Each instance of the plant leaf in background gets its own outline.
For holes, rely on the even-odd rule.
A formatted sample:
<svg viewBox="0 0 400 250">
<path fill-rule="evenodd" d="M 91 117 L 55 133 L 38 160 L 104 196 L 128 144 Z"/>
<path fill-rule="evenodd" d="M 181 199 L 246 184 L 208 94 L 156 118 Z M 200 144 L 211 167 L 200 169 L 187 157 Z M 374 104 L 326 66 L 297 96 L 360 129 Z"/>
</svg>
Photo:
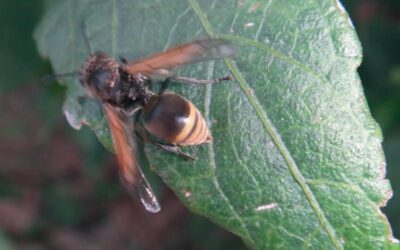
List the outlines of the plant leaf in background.
<svg viewBox="0 0 400 250">
<path fill-rule="evenodd" d="M 14 249 L 14 246 L 12 244 L 4 234 L 1 230 L 0 232 L 0 249 L 9 250 Z"/>
<path fill-rule="evenodd" d="M 236 79 L 232 82 L 204 87 L 192 87 L 175 84 L 170 88 L 192 100 L 203 113 L 210 126 L 214 139 L 212 144 L 183 149 L 198 158 L 195 162 L 189 162 L 147 146 L 147 154 L 152 167 L 192 211 L 201 214 L 238 235 L 253 249 L 279 248 L 288 249 L 308 248 L 327 249 L 379 249 L 395 245 L 387 219 L 379 210 L 391 195 L 390 185 L 385 177 L 385 162 L 382 150 L 380 129 L 370 115 L 356 70 L 361 61 L 361 48 L 351 22 L 341 4 L 335 1 L 244 1 L 200 1 L 192 0 L 154 1 L 95 0 L 89 1 L 56 1 L 50 4 L 35 34 L 40 53 L 51 61 L 55 74 L 79 70 L 87 55 L 79 25 L 85 22 L 89 39 L 95 50 L 106 52 L 116 57 L 123 56 L 129 59 L 137 59 L 191 40 L 206 37 L 223 37 L 238 45 L 238 56 L 233 60 L 200 63 L 183 67 L 176 74 L 200 78 L 213 78 L 230 74 Z M 106 147 L 111 148 L 111 141 L 99 104 L 87 97 L 77 79 L 63 79 L 68 88 L 64 111 L 69 122 L 75 129 L 84 124 L 90 126 Z"/>
</svg>

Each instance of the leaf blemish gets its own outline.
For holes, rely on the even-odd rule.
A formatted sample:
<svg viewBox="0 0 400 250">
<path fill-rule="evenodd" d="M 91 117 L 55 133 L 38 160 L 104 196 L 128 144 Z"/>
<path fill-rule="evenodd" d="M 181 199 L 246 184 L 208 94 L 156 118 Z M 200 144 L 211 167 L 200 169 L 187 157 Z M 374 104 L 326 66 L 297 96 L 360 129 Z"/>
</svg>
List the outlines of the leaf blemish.
<svg viewBox="0 0 400 250">
<path fill-rule="evenodd" d="M 186 190 L 183 190 L 183 193 L 186 198 L 190 198 L 192 194 L 192 193 Z"/>
<path fill-rule="evenodd" d="M 248 95 L 253 96 L 254 94 L 254 90 L 252 88 L 248 88 L 247 91 Z"/>
<path fill-rule="evenodd" d="M 276 203 L 268 203 L 270 204 L 266 204 L 258 206 L 258 207 L 254 210 L 258 212 L 263 211 L 270 210 L 278 206 L 278 204 Z"/>
<path fill-rule="evenodd" d="M 249 22 L 245 24 L 246 29 L 247 28 L 250 28 L 254 26 L 256 24 L 253 22 Z"/>
</svg>

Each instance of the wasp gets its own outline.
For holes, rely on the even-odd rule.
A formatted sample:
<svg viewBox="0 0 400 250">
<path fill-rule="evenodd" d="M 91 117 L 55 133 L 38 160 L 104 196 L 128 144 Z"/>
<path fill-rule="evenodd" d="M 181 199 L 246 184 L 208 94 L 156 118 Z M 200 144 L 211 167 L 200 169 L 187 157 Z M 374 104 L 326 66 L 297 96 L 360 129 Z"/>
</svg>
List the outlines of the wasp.
<svg viewBox="0 0 400 250">
<path fill-rule="evenodd" d="M 102 52 L 93 53 L 83 26 L 83 31 L 85 42 L 90 52 L 90 56 L 84 63 L 79 73 L 80 82 L 90 97 L 99 100 L 102 105 L 107 123 L 113 139 L 114 148 L 117 157 L 121 181 L 130 195 L 139 198 L 148 212 L 156 213 L 160 211 L 161 207 L 142 171 L 136 156 L 136 143 L 138 138 L 147 143 L 151 143 L 159 148 L 191 160 L 195 159 L 182 151 L 179 147 L 211 143 L 212 135 L 202 114 L 192 102 L 177 94 L 166 89 L 171 81 L 193 85 L 211 84 L 223 81 L 230 80 L 230 76 L 217 79 L 203 80 L 187 77 L 176 76 L 170 71 L 180 65 L 207 60 L 219 59 L 234 56 L 235 50 L 231 43 L 222 39 L 206 39 L 194 41 L 136 61 L 129 61 L 123 57 L 119 62 L 114 58 Z M 160 79 L 160 75 L 164 79 L 158 92 L 154 93 L 151 88 L 153 80 Z M 158 139 L 149 139 L 149 134 Z M 141 126 L 142 130 L 136 129 Z"/>
</svg>

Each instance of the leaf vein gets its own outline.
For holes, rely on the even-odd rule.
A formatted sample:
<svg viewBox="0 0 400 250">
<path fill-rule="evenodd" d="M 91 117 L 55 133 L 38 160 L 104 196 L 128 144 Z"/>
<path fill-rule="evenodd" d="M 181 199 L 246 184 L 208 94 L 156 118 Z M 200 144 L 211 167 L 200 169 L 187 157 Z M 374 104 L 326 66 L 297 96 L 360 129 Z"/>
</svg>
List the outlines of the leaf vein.
<svg viewBox="0 0 400 250">
<path fill-rule="evenodd" d="M 290 172 L 295 180 L 303 191 L 310 205 L 317 217 L 321 226 L 327 233 L 331 241 L 336 249 L 342 249 L 343 247 L 334 229 L 326 217 L 315 196 L 307 184 L 305 179 L 302 175 L 295 161 L 267 115 L 263 110 L 257 98 L 249 94 L 246 90 L 250 87 L 243 77 L 240 73 L 234 62 L 228 59 L 224 59 L 225 63 L 237 80 L 241 89 L 254 109 L 258 117 L 269 135 L 280 152 L 286 163 Z M 206 32 L 212 37 L 217 37 L 218 35 L 214 31 L 209 22 L 206 15 L 202 10 L 196 0 L 189 0 L 190 3 L 194 11 L 200 20 Z M 280 54 L 284 58 L 289 61 L 296 61 Z M 252 41 L 252 44 L 259 45 L 260 43 Z M 304 64 L 294 63 L 295 64 L 304 67 Z M 242 38 L 246 40 L 250 39 Z M 210 162 L 214 164 L 216 162 Z"/>
<path fill-rule="evenodd" d="M 189 12 L 191 8 L 189 7 L 183 11 L 180 15 L 178 15 L 174 24 L 170 30 L 165 47 L 163 49 L 164 51 L 169 47 L 174 33 L 176 29 L 179 24 L 179 21 Z"/>
<path fill-rule="evenodd" d="M 262 18 L 259 25 L 255 35 L 254 40 L 258 40 L 258 37 L 262 29 L 266 19 L 266 13 L 268 9 L 272 2 L 272 0 L 270 0 L 265 6 L 263 10 Z"/>
<path fill-rule="evenodd" d="M 224 201 L 225 201 L 232 213 L 235 218 L 240 224 L 245 231 L 247 237 L 254 245 L 254 240 L 253 240 L 249 231 L 246 224 L 239 215 L 236 210 L 227 197 L 222 189 L 221 189 L 216 171 L 215 154 L 214 155 L 213 142 L 208 145 L 208 156 L 211 167 L 213 178 L 213 182 L 215 187 Z M 211 101 L 212 91 L 212 84 L 208 84 L 206 87 L 205 100 L 205 108 L 204 115 L 207 122 L 209 122 L 209 114 Z M 211 79 L 214 69 L 214 62 L 209 62 L 208 73 L 207 79 Z"/>
<path fill-rule="evenodd" d="M 111 33 L 112 35 L 112 46 L 111 51 L 112 49 L 112 55 L 116 55 L 115 54 L 117 50 L 117 35 L 118 17 L 118 13 L 116 3 L 117 0 L 112 0 L 112 25 Z"/>
<path fill-rule="evenodd" d="M 322 228 L 327 232 L 332 242 L 337 249 L 342 249 L 342 244 L 337 237 L 333 228 L 326 217 L 316 198 L 314 194 L 311 190 L 292 156 L 279 134 L 276 130 L 268 116 L 263 110 L 258 100 L 255 95 L 251 96 L 245 91 L 250 88 L 243 76 L 239 72 L 237 66 L 230 60 L 226 59 L 225 62 L 228 67 L 237 80 L 243 92 L 256 112 L 257 115 L 264 127 L 287 164 L 289 170 L 295 180 L 299 185 L 302 190 L 315 213 L 320 223 Z"/>
<path fill-rule="evenodd" d="M 243 163 L 239 156 L 239 154 L 236 148 L 235 144 L 233 140 L 234 137 L 233 137 L 231 129 L 228 129 L 227 131 L 231 140 L 231 143 L 232 147 L 235 157 L 239 164 L 239 165 L 243 167 L 243 168 L 251 178 L 257 188 L 258 193 L 261 195 L 261 189 L 260 184 L 252 173 L 248 168 L 246 164 Z M 227 116 L 228 118 L 228 126 L 232 126 L 232 122 L 230 118 L 231 111 L 230 108 L 231 107 L 230 102 L 231 96 L 232 98 L 232 93 L 229 93 L 227 98 L 228 106 Z"/>
<path fill-rule="evenodd" d="M 300 240 L 302 242 L 306 241 L 304 240 L 306 239 L 304 239 L 300 236 L 297 235 L 293 233 L 288 231 L 288 230 L 281 226 L 280 227 L 279 225 L 278 230 L 280 230 L 287 235 L 293 238 Z"/>
<path fill-rule="evenodd" d="M 217 34 L 219 35 L 223 38 L 229 39 L 230 40 L 235 41 L 263 50 L 284 61 L 300 68 L 302 71 L 314 76 L 314 77 L 323 82 L 329 83 L 328 79 L 324 76 L 318 73 L 318 72 L 311 68 L 307 65 L 295 59 L 285 55 L 282 53 L 260 42 L 252 40 L 251 39 L 240 36 L 233 35 L 229 34 Z"/>
<path fill-rule="evenodd" d="M 320 231 L 317 228 L 315 229 L 307 235 L 303 243 L 303 245 L 302 249 L 305 250 L 309 250 L 312 245 L 311 240 L 315 237 L 316 237 L 317 233 L 318 235 Z"/>
<path fill-rule="evenodd" d="M 68 7 L 70 13 L 69 18 L 70 37 L 70 39 L 72 42 L 72 44 L 75 44 L 76 36 L 75 38 L 74 25 L 74 20 L 73 15 L 74 17 L 74 12 L 73 10 L 75 9 L 74 5 L 74 1 L 69 1 L 70 4 L 68 5 L 69 9 Z M 75 57 L 71 57 L 71 70 L 75 70 Z"/>
</svg>

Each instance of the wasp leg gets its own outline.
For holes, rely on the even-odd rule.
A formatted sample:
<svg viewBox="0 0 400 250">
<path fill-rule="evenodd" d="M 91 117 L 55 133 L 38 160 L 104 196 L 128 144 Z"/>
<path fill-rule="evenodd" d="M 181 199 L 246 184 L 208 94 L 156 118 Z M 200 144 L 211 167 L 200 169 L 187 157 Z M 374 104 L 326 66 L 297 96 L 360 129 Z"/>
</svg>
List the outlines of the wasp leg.
<svg viewBox="0 0 400 250">
<path fill-rule="evenodd" d="M 166 90 L 167 89 L 169 84 L 171 80 L 171 77 L 169 77 L 167 78 L 163 81 L 160 89 L 158 95 L 162 95 Z"/>
<path fill-rule="evenodd" d="M 232 78 L 231 76 L 227 76 L 215 79 L 197 79 L 188 77 L 178 76 L 171 76 L 173 77 L 169 77 L 168 80 L 172 80 L 181 83 L 193 85 L 201 85 L 218 83 L 220 82 L 232 80 Z"/>
<path fill-rule="evenodd" d="M 179 156 L 189 160 L 195 160 L 195 158 L 191 156 L 190 155 L 183 152 L 178 146 L 174 145 L 165 144 L 153 141 L 151 141 L 149 142 L 156 146 L 162 149 L 171 153 L 173 153 Z"/>
<path fill-rule="evenodd" d="M 197 86 L 202 85 L 218 83 L 223 81 L 227 81 L 232 80 L 231 76 L 227 76 L 215 79 L 197 79 L 188 77 L 178 76 L 170 76 L 172 77 L 167 77 L 163 82 L 158 94 L 160 95 L 164 93 L 168 87 L 168 86 L 171 81 L 175 81 L 175 82 Z"/>
<path fill-rule="evenodd" d="M 155 141 L 148 137 L 148 134 L 139 121 L 140 115 L 141 115 L 141 111 L 140 109 L 135 117 L 134 124 L 135 122 L 135 130 L 136 138 L 144 143 L 150 143 L 155 146 L 156 146 L 161 149 L 166 151 L 172 153 L 189 160 L 195 160 L 195 158 L 183 152 L 178 146 L 169 144 L 165 144 L 160 142 Z"/>
<path fill-rule="evenodd" d="M 150 143 L 155 146 L 161 149 L 174 154 L 178 156 L 182 157 L 188 160 L 195 160 L 195 158 L 188 154 L 183 152 L 179 147 L 175 145 L 165 144 L 155 141 L 154 141 L 150 139 L 146 136 L 139 135 L 137 134 L 138 139 L 146 143 Z"/>
</svg>

